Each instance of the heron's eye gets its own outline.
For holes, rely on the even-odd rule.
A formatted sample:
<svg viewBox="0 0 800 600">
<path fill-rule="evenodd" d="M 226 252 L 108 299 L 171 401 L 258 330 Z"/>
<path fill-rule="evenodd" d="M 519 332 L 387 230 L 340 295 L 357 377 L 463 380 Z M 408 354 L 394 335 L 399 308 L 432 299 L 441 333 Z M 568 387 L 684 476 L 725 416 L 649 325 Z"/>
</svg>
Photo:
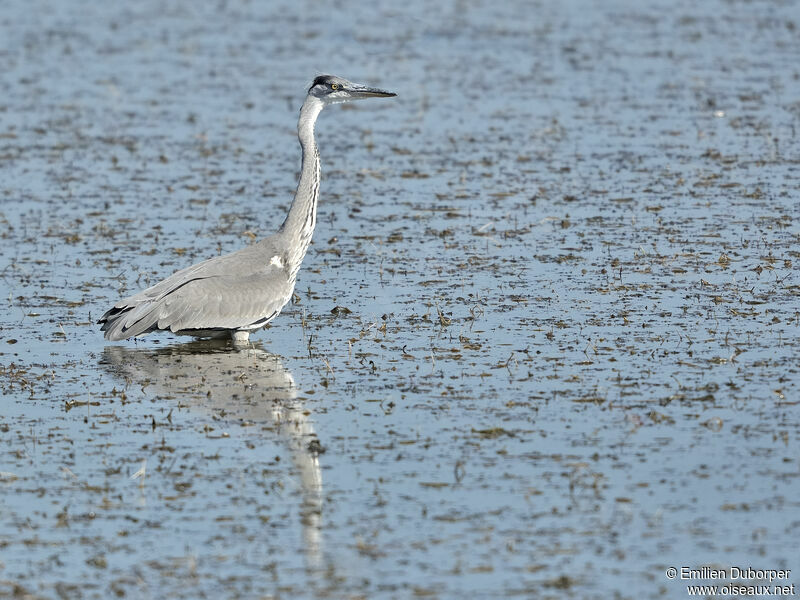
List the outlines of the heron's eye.
<svg viewBox="0 0 800 600">
<path fill-rule="evenodd" d="M 331 89 L 334 90 L 338 90 L 339 88 L 339 84 L 337 83 L 332 83 L 331 85 Z"/>
</svg>

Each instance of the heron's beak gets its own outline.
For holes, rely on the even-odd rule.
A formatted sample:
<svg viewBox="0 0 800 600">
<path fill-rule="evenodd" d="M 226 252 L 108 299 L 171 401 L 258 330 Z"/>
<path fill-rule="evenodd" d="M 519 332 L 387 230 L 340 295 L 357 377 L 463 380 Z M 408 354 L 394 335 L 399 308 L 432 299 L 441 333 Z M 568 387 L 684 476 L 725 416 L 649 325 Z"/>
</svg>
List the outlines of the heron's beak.
<svg viewBox="0 0 800 600">
<path fill-rule="evenodd" d="M 350 94 L 351 99 L 357 99 L 379 97 L 393 97 L 397 95 L 391 92 L 358 84 L 353 84 L 346 89 Z"/>
</svg>

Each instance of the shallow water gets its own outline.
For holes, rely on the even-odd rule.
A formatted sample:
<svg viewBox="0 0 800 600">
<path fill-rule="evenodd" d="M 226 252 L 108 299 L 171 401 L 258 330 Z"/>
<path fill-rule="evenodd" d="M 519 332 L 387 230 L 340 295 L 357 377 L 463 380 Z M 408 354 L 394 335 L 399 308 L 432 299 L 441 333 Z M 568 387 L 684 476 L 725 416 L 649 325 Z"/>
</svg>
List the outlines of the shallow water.
<svg viewBox="0 0 800 600">
<path fill-rule="evenodd" d="M 338 3 L 322 10 L 317 3 L 161 3 L 15 2 L 0 13 L 0 298 L 0 390 L 0 593 L 48 597 L 476 597 L 683 597 L 686 583 L 665 578 L 667 566 L 787 568 L 799 579 L 798 346 L 800 339 L 798 124 L 800 117 L 800 49 L 795 2 L 508 3 Z M 280 224 L 291 198 L 300 157 L 294 129 L 304 85 L 319 70 L 398 91 L 398 98 L 327 109 L 316 128 L 324 165 L 319 225 L 298 282 L 298 299 L 244 352 L 164 335 L 106 345 L 93 322 L 115 301 L 193 262 L 242 247 Z"/>
</svg>

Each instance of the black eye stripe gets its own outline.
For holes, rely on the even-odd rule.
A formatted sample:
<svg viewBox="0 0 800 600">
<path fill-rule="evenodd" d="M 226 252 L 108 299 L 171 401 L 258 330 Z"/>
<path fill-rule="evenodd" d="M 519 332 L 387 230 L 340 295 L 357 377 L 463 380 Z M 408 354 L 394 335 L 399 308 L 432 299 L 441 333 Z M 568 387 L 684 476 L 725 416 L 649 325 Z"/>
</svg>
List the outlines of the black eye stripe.
<svg viewBox="0 0 800 600">
<path fill-rule="evenodd" d="M 315 78 L 311 84 L 310 89 L 315 87 L 319 85 L 329 88 L 335 83 L 339 85 L 332 76 L 328 75 L 320 75 Z"/>
</svg>

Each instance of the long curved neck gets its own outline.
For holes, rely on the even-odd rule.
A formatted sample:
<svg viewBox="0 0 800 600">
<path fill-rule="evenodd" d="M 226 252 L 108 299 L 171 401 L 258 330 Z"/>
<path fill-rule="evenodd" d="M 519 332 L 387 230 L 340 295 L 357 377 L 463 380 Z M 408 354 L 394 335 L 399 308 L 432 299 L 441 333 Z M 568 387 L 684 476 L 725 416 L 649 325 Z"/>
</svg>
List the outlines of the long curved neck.
<svg viewBox="0 0 800 600">
<path fill-rule="evenodd" d="M 298 124 L 298 135 L 302 151 L 302 165 L 300 177 L 294 199 L 288 214 L 278 232 L 286 237 L 287 261 L 291 279 L 294 280 L 309 246 L 316 223 L 316 213 L 320 180 L 320 158 L 314 135 L 315 122 L 324 105 L 318 98 L 308 95 L 301 109 Z"/>
</svg>

